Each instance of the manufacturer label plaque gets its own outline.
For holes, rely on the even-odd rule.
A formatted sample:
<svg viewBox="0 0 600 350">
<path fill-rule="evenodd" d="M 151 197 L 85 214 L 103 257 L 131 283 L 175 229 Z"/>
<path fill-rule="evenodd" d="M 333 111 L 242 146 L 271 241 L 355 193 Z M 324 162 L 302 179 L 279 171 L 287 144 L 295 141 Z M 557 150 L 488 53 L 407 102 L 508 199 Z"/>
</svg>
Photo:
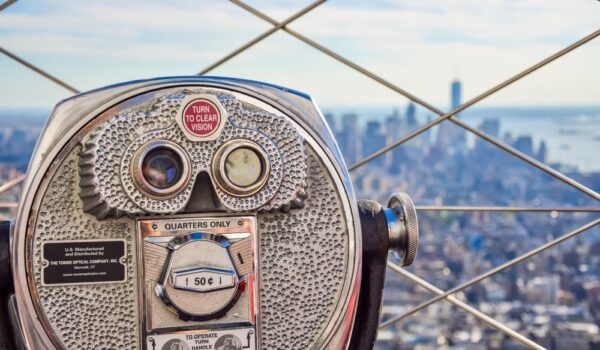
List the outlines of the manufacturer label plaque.
<svg viewBox="0 0 600 350">
<path fill-rule="evenodd" d="M 115 282 L 124 282 L 126 278 L 126 244 L 125 240 L 79 240 L 77 241 L 54 241 L 44 242 L 42 246 L 42 284 L 48 286 L 54 285 L 85 284 Z"/>
</svg>

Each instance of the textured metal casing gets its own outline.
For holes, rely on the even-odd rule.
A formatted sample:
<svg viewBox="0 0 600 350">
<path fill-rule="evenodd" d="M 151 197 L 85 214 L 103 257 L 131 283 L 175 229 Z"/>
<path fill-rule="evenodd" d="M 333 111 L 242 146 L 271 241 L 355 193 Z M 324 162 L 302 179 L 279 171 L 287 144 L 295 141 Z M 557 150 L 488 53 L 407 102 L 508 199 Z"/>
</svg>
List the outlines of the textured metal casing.
<svg viewBox="0 0 600 350">
<path fill-rule="evenodd" d="M 256 82 L 233 79 L 201 77 L 182 77 L 157 79 L 127 83 L 96 90 L 65 100 L 58 105 L 46 125 L 32 158 L 17 216 L 13 249 L 13 273 L 20 316 L 28 346 L 35 349 L 54 348 L 53 341 L 47 333 L 37 315 L 39 311 L 34 302 L 36 297 L 29 287 L 32 277 L 26 273 L 33 263 L 25 258 L 33 242 L 27 240 L 28 232 L 32 230 L 37 213 L 31 211 L 38 192 L 46 173 L 56 170 L 62 151 L 71 149 L 80 140 L 76 137 L 97 116 L 120 104 L 136 103 L 136 96 L 156 90 L 178 87 L 206 87 L 226 90 L 238 96 L 248 96 L 263 103 L 263 108 L 291 117 L 305 134 L 309 142 L 314 142 L 315 159 L 323 160 L 339 191 L 340 198 L 350 234 L 348 245 L 347 278 L 340 295 L 339 305 L 314 347 L 341 349 L 347 345 L 355 311 L 360 282 L 361 244 L 359 221 L 353 192 L 349 176 L 333 137 L 314 102 L 309 96 L 280 87 Z"/>
</svg>

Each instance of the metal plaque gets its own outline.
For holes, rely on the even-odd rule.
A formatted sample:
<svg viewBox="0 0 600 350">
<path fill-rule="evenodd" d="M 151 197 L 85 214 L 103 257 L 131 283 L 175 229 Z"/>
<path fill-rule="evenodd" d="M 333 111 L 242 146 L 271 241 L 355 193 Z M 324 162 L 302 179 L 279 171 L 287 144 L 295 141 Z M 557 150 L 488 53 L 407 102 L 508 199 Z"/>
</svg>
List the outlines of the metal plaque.
<svg viewBox="0 0 600 350">
<path fill-rule="evenodd" d="M 154 335 L 147 337 L 146 349 L 151 350 L 168 350 L 172 349 L 199 350 L 222 350 L 237 349 L 252 350 L 256 349 L 256 336 L 255 331 L 252 327 L 235 329 L 186 332 L 181 332 L 170 334 Z"/>
<path fill-rule="evenodd" d="M 42 248 L 42 284 L 46 286 L 57 285 L 102 283 L 113 282 L 124 282 L 126 278 L 126 240 L 79 240 L 77 241 L 52 241 L 44 242 Z"/>
<path fill-rule="evenodd" d="M 250 326 L 249 330 L 255 331 L 256 313 L 258 303 L 256 292 L 256 217 L 252 215 L 233 215 L 206 214 L 185 217 L 138 220 L 140 267 L 143 267 L 144 284 L 140 289 L 141 313 L 145 315 L 144 335 L 152 336 L 156 344 L 164 344 L 157 339 L 167 339 L 165 333 L 174 329 L 198 332 L 224 332 L 240 326 Z M 154 349 L 149 344 L 146 349 Z"/>
</svg>

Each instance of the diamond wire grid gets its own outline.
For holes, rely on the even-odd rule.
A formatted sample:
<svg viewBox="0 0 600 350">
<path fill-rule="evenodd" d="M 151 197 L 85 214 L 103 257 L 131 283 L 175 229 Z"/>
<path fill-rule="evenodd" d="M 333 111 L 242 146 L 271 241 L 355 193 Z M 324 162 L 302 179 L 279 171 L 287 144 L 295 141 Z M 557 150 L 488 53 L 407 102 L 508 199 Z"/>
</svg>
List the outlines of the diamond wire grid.
<svg viewBox="0 0 600 350">
<path fill-rule="evenodd" d="M 24 181 L 25 177 L 25 175 L 21 175 L 16 178 L 11 180 L 0 186 L 0 194 L 1 194 L 7 191 Z"/>
<path fill-rule="evenodd" d="M 0 11 L 1 11 L 13 4 L 18 0 L 7 0 L 1 3 L 0 4 Z"/>
<path fill-rule="evenodd" d="M 488 316 L 477 309 L 458 299 L 455 296 L 451 295 L 445 298 L 447 301 L 463 310 L 496 329 L 508 335 L 533 349 L 544 349 L 543 347 L 520 334 L 507 326 Z M 387 264 L 388 268 L 417 285 L 439 296 L 444 294 L 444 291 L 431 284 L 390 261 L 388 261 Z"/>
<path fill-rule="evenodd" d="M 303 16 L 314 9 L 323 4 L 327 0 L 317 0 L 280 23 L 278 23 L 272 28 L 263 33 L 239 48 L 230 53 L 198 73 L 196 75 L 204 75 L 209 72 L 213 70 L 234 57 L 263 40 L 297 19 Z"/>
<path fill-rule="evenodd" d="M 562 181 L 597 200 L 600 200 L 600 195 L 570 178 L 503 143 L 478 130 L 467 125 L 454 118 L 454 114 L 466 109 L 478 102 L 531 73 L 600 35 L 600 31 L 596 31 L 564 49 L 483 93 L 446 114 L 403 90 L 311 40 L 283 26 L 282 29 L 324 53 L 360 72 L 370 78 L 416 102 L 441 116 L 432 122 L 402 139 L 370 155 L 360 162 L 349 167 L 350 172 L 354 170 L 418 135 L 446 119 L 469 131 L 520 159 Z M 469 307 L 465 310 L 499 330 L 524 344 L 533 348 L 544 348 L 485 315 L 475 309 Z M 281 27 L 279 23 L 249 6 L 237 0 L 231 0 L 236 4 L 276 26 Z M 537 254 L 561 242 L 561 240 L 551 245 L 545 245 L 538 251 L 533 251 L 518 258 L 511 264 L 503 268 L 507 268 L 529 257 Z M 542 211 L 545 209 L 533 208 L 515 208 L 515 211 Z M 493 211 L 506 211 L 511 208 L 478 208 L 478 210 L 489 209 Z M 411 314 L 410 312 L 396 318 L 395 322 Z M 430 305 L 444 298 L 444 293 L 440 290 L 442 297 L 431 302 Z M 433 210 L 444 210 L 440 207 L 429 207 Z M 460 209 L 474 210 L 472 207 L 461 207 Z M 412 313 L 419 311 L 418 307 L 413 309 Z M 426 288 L 429 286 L 417 283 Z M 494 269 L 495 273 L 502 271 Z M 485 278 L 492 276 L 484 274 Z M 422 308 L 429 306 L 425 304 Z M 392 323 L 381 325 L 386 326 Z"/>
<path fill-rule="evenodd" d="M 76 94 L 80 93 L 80 91 L 54 76 L 42 69 L 34 65 L 18 56 L 7 50 L 1 47 L 0 48 L 0 52 L 12 59 L 28 68 L 41 75 L 47 79 Z M 4 10 L 18 1 L 16 0 L 7 0 L 0 5 L 0 12 Z"/>
<path fill-rule="evenodd" d="M 25 180 L 25 175 L 19 175 L 19 176 L 13 179 L 8 181 L 0 186 L 0 195 L 8 191 L 21 183 Z M 6 202 L 4 203 L 0 202 L 0 209 L 13 209 L 18 207 L 18 203 L 14 202 Z"/>
<path fill-rule="evenodd" d="M 415 206 L 416 210 L 421 211 L 449 211 L 472 212 L 558 212 L 572 213 L 587 212 L 596 212 L 600 213 L 600 207 L 596 208 L 592 207 L 558 207 L 554 208 L 534 207 L 507 207 L 485 206 L 444 206 L 439 205 L 435 206 Z"/>
<path fill-rule="evenodd" d="M 428 130 L 432 127 L 447 119 L 470 132 L 504 150 L 516 157 L 543 171 L 594 198 L 600 200 L 599 194 L 576 181 L 511 147 L 460 121 L 453 116 L 517 81 L 544 66 L 573 50 L 585 44 L 600 35 L 600 29 L 594 32 L 569 46 L 499 84 L 470 100 L 462 104 L 446 114 L 439 109 L 388 81 L 312 40 L 289 28 L 280 28 L 300 40 L 371 79 L 385 86 L 439 115 L 440 117 L 420 127 L 396 141 L 349 167 L 349 171 L 353 171 L 374 159 Z M 282 24 L 239 0 L 230 0 L 235 4 L 277 27 Z"/>
<path fill-rule="evenodd" d="M 350 166 L 348 170 L 353 171 L 398 146 L 417 136 L 436 125 L 447 119 L 466 130 L 491 143 L 518 158 L 562 181 L 599 201 L 600 195 L 591 189 L 515 149 L 468 125 L 453 117 L 453 115 L 466 109 L 487 97 L 551 62 L 600 35 L 600 30 L 594 32 L 544 60 L 501 83 L 445 114 L 439 109 L 358 65 L 294 31 L 286 27 L 286 25 L 299 18 L 325 2 L 325 0 L 318 0 L 280 23 L 248 5 L 238 0 L 230 0 L 235 4 L 255 15 L 274 25 L 274 27 L 231 53 L 199 73 L 201 75 L 207 73 L 241 53 L 280 29 L 287 32 L 322 52 L 354 69 L 368 77 L 432 111 L 441 116 L 422 126 L 389 145 L 377 151 L 355 164 Z M 76 89 L 4 49 L 0 48 L 2 53 L 42 75 L 52 81 L 73 92 L 79 92 Z"/>
<path fill-rule="evenodd" d="M 473 278 L 451 289 L 412 308 L 408 311 L 385 322 L 380 325 L 380 329 L 388 327 L 397 322 L 420 311 L 425 308 L 441 300 L 445 299 L 486 279 L 529 258 L 539 254 L 553 247 L 594 227 L 600 223 L 600 219 L 596 219 L 543 245 L 519 256 L 507 262 Z"/>
<path fill-rule="evenodd" d="M 80 91 L 56 77 L 16 55 L 2 47 L 0 47 L 0 53 L 1 53 L 21 64 L 39 74 L 49 80 L 70 91 L 75 94 L 81 93 Z"/>
<path fill-rule="evenodd" d="M 440 110 L 382 78 L 315 42 L 290 29 L 286 26 L 326 1 L 324 0 L 315 2 L 282 22 L 277 22 L 259 11 L 238 0 L 230 1 L 274 25 L 274 27 L 205 69 L 200 74 L 206 73 L 241 53 L 280 29 L 285 31 L 327 55 L 432 111 L 441 116 L 406 135 L 390 145 L 368 156 L 358 163 L 351 166 L 348 170 L 352 171 L 447 119 L 522 160 L 600 201 L 600 195 L 570 178 L 525 155 L 520 152 L 480 131 L 469 126 L 454 118 L 455 114 L 468 108 L 487 97 L 595 38 L 600 34 L 600 30 L 593 33 L 542 61 L 483 93 L 445 114 Z M 433 286 L 420 283 L 404 274 L 410 280 L 438 294 L 438 296 L 383 324 L 382 328 L 411 315 L 430 305 L 443 299 L 449 299 L 453 294 L 478 282 L 504 269 L 514 265 L 588 229 L 598 224 L 600 220 L 596 220 L 587 225 L 569 233 L 562 237 L 533 250 L 442 294 Z M 596 212 L 596 208 L 535 208 L 513 207 L 463 207 L 429 206 L 420 208 L 423 210 L 499 211 L 587 211 Z M 2 48 L 1 52 L 68 90 L 77 93 L 76 89 Z M 496 328 L 501 330 L 513 338 L 531 346 L 530 341 L 522 339 L 511 330 L 500 324 L 495 324 Z M 489 318 L 470 306 L 464 305 L 470 314 L 484 320 Z M 8 183 L 1 187 L 5 191 L 22 181 L 15 183 Z M 0 11 L 13 3 L 8 1 L 8 5 L 3 4 Z M 494 326 L 495 320 L 490 318 L 494 322 L 489 323 Z"/>
</svg>

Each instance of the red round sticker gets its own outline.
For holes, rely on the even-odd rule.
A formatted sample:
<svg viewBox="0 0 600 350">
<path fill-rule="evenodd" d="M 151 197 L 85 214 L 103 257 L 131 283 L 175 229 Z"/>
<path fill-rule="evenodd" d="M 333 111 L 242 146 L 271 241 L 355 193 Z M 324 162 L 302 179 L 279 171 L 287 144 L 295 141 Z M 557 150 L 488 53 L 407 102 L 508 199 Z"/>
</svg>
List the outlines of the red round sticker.
<svg viewBox="0 0 600 350">
<path fill-rule="evenodd" d="M 187 104 L 183 112 L 182 120 L 183 124 L 187 131 L 194 135 L 202 137 L 210 135 L 218 129 L 220 122 L 220 113 L 216 105 L 210 101 L 202 99 L 193 101 Z"/>
</svg>

